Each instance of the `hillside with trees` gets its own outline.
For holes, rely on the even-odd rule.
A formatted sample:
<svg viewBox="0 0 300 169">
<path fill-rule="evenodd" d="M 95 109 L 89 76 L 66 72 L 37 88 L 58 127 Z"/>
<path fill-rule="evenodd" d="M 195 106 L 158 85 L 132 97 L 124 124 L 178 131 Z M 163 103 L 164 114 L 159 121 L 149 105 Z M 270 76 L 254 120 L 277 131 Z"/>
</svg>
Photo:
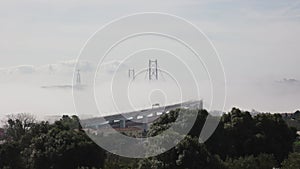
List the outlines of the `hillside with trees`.
<svg viewBox="0 0 300 169">
<path fill-rule="evenodd" d="M 300 144 L 297 140 L 296 129 L 288 126 L 280 114 L 259 114 L 255 116 L 251 116 L 249 112 L 233 108 L 231 111 L 223 115 L 217 128 L 213 135 L 204 143 L 199 143 L 199 135 L 206 119 L 210 114 L 205 110 L 185 110 L 184 113 L 188 113 L 192 111 L 197 111 L 198 115 L 195 124 L 188 134 L 180 143 L 170 150 L 155 157 L 144 159 L 133 159 L 121 157 L 107 152 L 91 141 L 82 128 L 79 123 L 79 119 L 75 116 L 64 116 L 59 120 L 52 124 L 45 122 L 37 122 L 30 116 L 25 115 L 10 117 L 6 123 L 4 136 L 0 145 L 0 169 L 132 169 L 197 169 L 201 168 L 208 169 L 271 169 L 274 167 L 285 169 L 298 169 L 300 165 Z M 158 120 L 156 120 L 147 133 L 148 136 L 155 136 L 169 128 L 172 123 L 176 123 L 176 119 L 181 111 L 177 109 L 161 116 Z"/>
<path fill-rule="evenodd" d="M 291 114 L 285 114 L 281 115 L 283 116 L 283 118 L 290 127 L 294 127 L 295 128 L 299 131 L 300 131 L 300 112 L 298 109 L 295 113 Z"/>
</svg>

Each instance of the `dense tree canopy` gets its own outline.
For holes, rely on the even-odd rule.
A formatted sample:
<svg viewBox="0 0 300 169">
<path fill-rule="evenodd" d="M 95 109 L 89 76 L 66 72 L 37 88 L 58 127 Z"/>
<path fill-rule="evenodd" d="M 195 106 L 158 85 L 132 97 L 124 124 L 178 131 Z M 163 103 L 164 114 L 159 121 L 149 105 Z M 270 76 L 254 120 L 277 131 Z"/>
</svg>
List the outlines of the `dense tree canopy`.
<svg viewBox="0 0 300 169">
<path fill-rule="evenodd" d="M 276 164 L 277 163 L 273 155 L 263 154 L 261 154 L 256 157 L 252 156 L 254 155 L 244 157 L 240 157 L 236 159 L 227 159 L 225 163 L 226 167 L 230 169 L 272 169 Z"/>
<path fill-rule="evenodd" d="M 232 111 L 227 114 L 223 115 L 222 119 L 219 126 L 214 134 L 206 143 L 210 151 L 221 156 L 223 160 L 229 157 L 237 157 L 251 155 L 259 155 L 260 153 L 264 153 L 273 154 L 276 160 L 280 162 L 287 157 L 289 152 L 293 150 L 293 143 L 296 137 L 296 130 L 287 126 L 287 125 L 279 114 L 259 114 L 253 117 L 251 116 L 249 112 L 244 112 L 233 107 Z"/>
<path fill-rule="evenodd" d="M 221 117 L 214 117 L 205 110 L 174 110 L 167 114 L 162 115 L 159 119 L 155 121 L 148 132 L 148 136 L 155 136 L 168 129 L 173 124 L 185 124 L 176 126 L 179 127 L 185 126 L 192 114 L 196 113 L 195 123 L 191 128 L 187 136 L 173 148 L 166 152 L 155 157 L 144 159 L 135 159 L 125 158 L 106 152 L 96 145 L 84 132 L 79 123 L 78 117 L 74 116 L 64 116 L 59 120 L 50 125 L 48 122 L 36 122 L 32 116 L 27 116 L 23 114 L 19 116 L 12 116 L 8 120 L 5 129 L 5 142 L 0 144 L 0 169 L 78 169 L 113 169 L 117 168 L 122 169 L 136 168 L 145 169 L 196 169 L 200 168 L 207 169 L 237 169 L 241 168 L 246 169 L 271 169 L 274 167 L 278 167 L 282 164 L 283 169 L 291 169 L 300 168 L 299 144 L 296 140 L 296 130 L 288 126 L 279 114 L 260 114 L 253 116 L 248 112 L 233 108 L 232 110 Z M 204 143 L 199 143 L 199 136 L 205 122 L 208 117 L 213 118 L 221 118 L 220 122 L 212 137 Z M 188 116 L 178 121 L 179 114 L 184 113 Z"/>
<path fill-rule="evenodd" d="M 203 146 L 212 154 L 220 156 L 224 160 L 232 158 L 234 163 L 247 164 L 252 161 L 257 161 L 250 168 L 261 166 L 261 168 L 267 168 L 270 166 L 278 166 L 288 155 L 293 149 L 293 143 L 296 137 L 296 130 L 287 126 L 285 122 L 279 114 L 259 114 L 253 117 L 249 112 L 240 110 L 234 107 L 229 113 L 223 115 L 218 127 L 213 135 Z M 191 148 L 194 142 L 189 142 L 188 146 L 184 146 L 188 150 L 183 150 L 184 156 L 180 155 L 176 150 L 176 148 L 184 143 L 188 144 L 186 139 L 176 147 L 163 155 L 156 158 L 160 160 L 153 163 L 166 165 L 166 161 L 172 161 L 173 166 L 169 168 L 175 168 L 184 163 L 178 163 L 178 159 L 184 159 L 188 154 L 187 152 L 192 153 L 196 148 L 189 149 L 189 145 Z M 149 132 L 150 136 L 158 134 L 167 129 L 171 124 L 175 122 L 177 115 L 178 117 L 179 110 L 175 110 L 169 114 L 165 115 L 152 126 Z M 206 110 L 199 110 L 195 124 L 189 134 L 189 137 L 198 139 L 199 134 L 207 117 L 210 116 Z M 265 165 L 258 161 L 263 159 L 268 160 Z M 228 165 L 229 168 L 238 168 L 239 165 Z M 190 156 L 188 159 L 195 159 Z M 192 165 L 193 161 L 188 162 Z M 192 168 L 192 166 L 188 166 L 187 168 Z"/>
<path fill-rule="evenodd" d="M 300 153 L 291 153 L 288 157 L 282 164 L 283 168 L 282 166 L 282 169 L 296 169 L 300 168 Z"/>
<path fill-rule="evenodd" d="M 88 167 L 95 167 L 99 168 L 103 166 L 105 156 L 105 152 L 89 139 L 83 130 L 82 132 L 77 116 L 68 117 L 70 116 L 63 116 L 61 120 L 57 121 L 53 124 L 50 124 L 46 122 L 34 123 L 30 123 L 30 125 L 23 125 L 25 124 L 23 120 L 15 119 L 8 119 L 7 134 L 8 142 L 7 142 L 0 146 L 0 168 L 7 167 L 19 169 L 45 169 L 49 168 L 54 169 L 72 169 L 83 166 Z"/>
<path fill-rule="evenodd" d="M 151 168 L 156 169 L 180 169 L 184 168 L 189 169 L 196 169 L 200 168 L 207 169 L 221 169 L 225 168 L 223 164 L 219 158 L 209 153 L 204 144 L 199 143 L 198 139 L 195 137 L 188 136 L 177 145 L 177 146 L 170 150 L 156 157 L 152 158 L 146 159 L 141 162 L 140 169 L 147 169 Z"/>
</svg>

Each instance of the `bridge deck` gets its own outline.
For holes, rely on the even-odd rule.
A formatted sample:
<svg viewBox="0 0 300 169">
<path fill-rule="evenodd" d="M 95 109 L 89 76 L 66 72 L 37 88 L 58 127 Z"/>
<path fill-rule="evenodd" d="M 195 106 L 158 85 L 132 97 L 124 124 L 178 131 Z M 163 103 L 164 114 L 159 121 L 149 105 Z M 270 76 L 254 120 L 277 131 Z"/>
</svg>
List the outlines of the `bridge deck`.
<svg viewBox="0 0 300 169">
<path fill-rule="evenodd" d="M 117 123 L 121 125 L 120 123 L 130 121 L 137 123 L 150 123 L 152 122 L 160 116 L 165 113 L 167 113 L 171 110 L 173 110 L 179 108 L 200 109 L 204 108 L 203 107 L 202 100 L 198 101 L 187 101 L 182 103 L 178 103 L 160 107 L 156 107 L 152 108 L 129 112 L 120 114 L 112 115 L 103 117 L 99 117 L 82 120 L 81 121 L 83 128 L 88 128 L 92 127 L 93 128 L 101 126 L 108 124 L 112 125 Z"/>
</svg>

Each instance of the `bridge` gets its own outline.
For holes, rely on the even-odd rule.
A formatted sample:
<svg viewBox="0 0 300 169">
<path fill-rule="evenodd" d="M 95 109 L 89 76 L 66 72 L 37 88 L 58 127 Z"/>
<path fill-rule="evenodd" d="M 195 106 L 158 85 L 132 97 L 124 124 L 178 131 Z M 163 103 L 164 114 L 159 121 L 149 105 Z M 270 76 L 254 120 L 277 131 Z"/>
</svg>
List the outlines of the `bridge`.
<svg viewBox="0 0 300 169">
<path fill-rule="evenodd" d="M 163 114 L 167 114 L 172 110 L 174 110 L 178 108 L 187 109 L 203 109 L 203 101 L 201 100 L 198 100 L 194 101 L 188 101 L 180 103 L 172 104 L 165 106 L 159 106 L 155 105 L 151 108 L 135 111 L 107 116 L 101 118 L 99 117 L 81 120 L 81 124 L 84 129 L 91 129 L 96 130 L 108 128 L 109 124 L 112 128 L 116 128 L 123 129 L 132 127 L 139 128 L 143 130 L 148 130 L 148 126 L 152 123 Z"/>
</svg>

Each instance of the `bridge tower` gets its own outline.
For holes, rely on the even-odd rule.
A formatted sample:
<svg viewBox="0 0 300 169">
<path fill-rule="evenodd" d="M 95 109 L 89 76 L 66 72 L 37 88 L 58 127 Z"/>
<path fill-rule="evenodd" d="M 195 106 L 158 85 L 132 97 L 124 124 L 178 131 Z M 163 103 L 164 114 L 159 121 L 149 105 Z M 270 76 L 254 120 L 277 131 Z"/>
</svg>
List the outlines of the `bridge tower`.
<svg viewBox="0 0 300 169">
<path fill-rule="evenodd" d="M 129 69 L 128 72 L 129 79 L 130 77 L 133 81 L 135 78 L 135 70 L 134 69 Z"/>
<path fill-rule="evenodd" d="M 149 80 L 158 80 L 158 64 L 157 59 L 155 60 L 149 60 L 149 65 L 148 70 Z"/>
<path fill-rule="evenodd" d="M 81 84 L 81 80 L 80 71 L 78 68 L 77 72 L 76 81 L 76 85 L 80 85 Z"/>
</svg>

